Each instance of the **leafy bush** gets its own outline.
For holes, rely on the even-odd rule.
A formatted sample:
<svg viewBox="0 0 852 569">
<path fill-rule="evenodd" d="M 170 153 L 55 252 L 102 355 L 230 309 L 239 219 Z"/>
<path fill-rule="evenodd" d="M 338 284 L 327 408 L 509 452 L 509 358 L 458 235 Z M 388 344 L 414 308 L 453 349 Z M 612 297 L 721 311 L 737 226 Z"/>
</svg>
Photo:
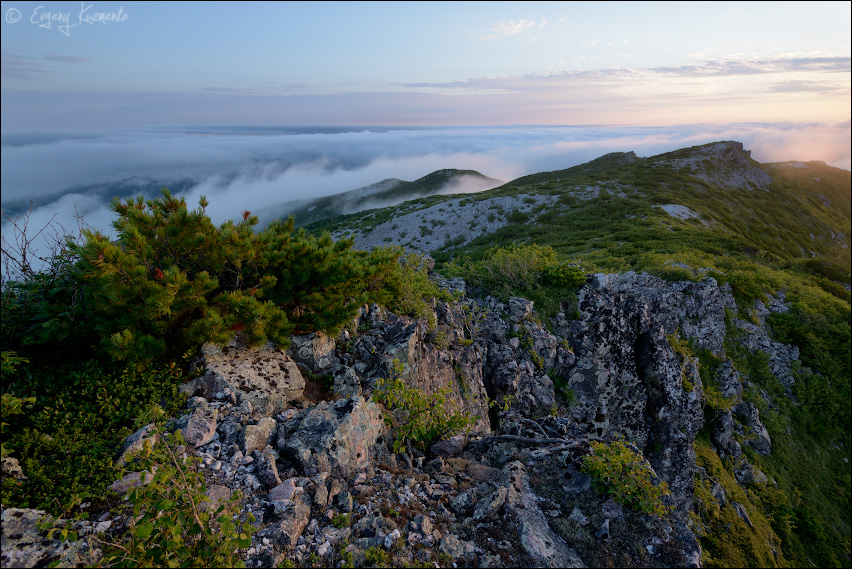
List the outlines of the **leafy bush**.
<svg viewBox="0 0 852 569">
<path fill-rule="evenodd" d="M 250 514 L 248 520 L 238 524 L 234 519 L 241 498 L 237 493 L 214 509 L 214 505 L 204 506 L 210 500 L 205 494 L 204 474 L 198 470 L 199 458 L 182 455 L 183 439 L 179 431 L 156 446 L 146 445 L 137 456 L 138 463 L 133 468 L 141 468 L 140 481 L 149 478 L 149 483 L 129 489 L 124 499 L 132 509 L 133 518 L 124 535 L 110 541 L 95 539 L 103 549 L 103 563 L 107 566 L 132 567 L 245 567 L 244 561 L 239 558 L 239 549 L 249 547 L 252 533 L 257 530 L 249 523 L 255 519 Z"/>
<path fill-rule="evenodd" d="M 387 307 L 393 312 L 417 318 L 426 318 L 430 327 L 435 327 L 436 319 L 433 307 L 434 300 L 448 300 L 452 297 L 447 291 L 437 286 L 428 276 L 429 269 L 425 257 L 415 253 L 409 253 L 401 255 L 396 272 L 394 293 L 386 303 Z"/>
<path fill-rule="evenodd" d="M 597 489 L 604 494 L 611 495 L 617 502 L 643 512 L 661 517 L 671 512 L 672 508 L 662 500 L 671 496 L 666 482 L 655 483 L 652 471 L 643 456 L 622 441 L 615 441 L 609 444 L 601 442 L 591 442 L 593 453 L 583 459 L 583 469 L 593 477 Z"/>
<path fill-rule="evenodd" d="M 519 296 L 533 300 L 539 312 L 546 316 L 552 316 L 561 310 L 563 302 L 570 306 L 576 305 L 576 292 L 586 281 L 586 275 L 580 268 L 558 260 L 556 252 L 552 247 L 533 244 L 491 248 L 483 253 L 482 260 L 476 261 L 465 259 L 449 263 L 446 268 L 451 275 L 463 277 L 472 288 L 484 289 L 490 294 L 506 299 L 513 296 Z"/>
<path fill-rule="evenodd" d="M 13 375 L 4 374 L 4 381 L 13 392 L 3 395 L 4 401 L 20 398 L 20 394 L 36 393 L 25 414 L 8 419 L 4 408 L 3 434 L 4 446 L 18 458 L 27 480 L 4 478 L 2 484 L 4 506 L 44 509 L 58 515 L 57 501 L 64 501 L 70 494 L 87 494 L 96 502 L 106 499 L 106 487 L 116 479 L 117 473 L 113 465 L 113 458 L 123 439 L 157 415 L 176 413 L 185 401 L 177 386 L 184 377 L 177 365 L 143 371 L 132 368 L 112 372 L 93 360 L 86 363 L 47 368 L 30 365 Z"/>
<path fill-rule="evenodd" d="M 422 450 L 430 443 L 447 438 L 474 425 L 478 419 L 469 412 L 453 409 L 451 390 L 444 388 L 428 395 L 417 389 L 407 386 L 398 376 L 401 371 L 401 365 L 398 360 L 394 360 L 398 377 L 390 379 L 378 379 L 376 387 L 375 398 L 390 408 L 406 410 L 407 418 L 402 425 L 397 425 L 394 444 L 394 453 L 404 453 L 409 443 Z"/>
</svg>

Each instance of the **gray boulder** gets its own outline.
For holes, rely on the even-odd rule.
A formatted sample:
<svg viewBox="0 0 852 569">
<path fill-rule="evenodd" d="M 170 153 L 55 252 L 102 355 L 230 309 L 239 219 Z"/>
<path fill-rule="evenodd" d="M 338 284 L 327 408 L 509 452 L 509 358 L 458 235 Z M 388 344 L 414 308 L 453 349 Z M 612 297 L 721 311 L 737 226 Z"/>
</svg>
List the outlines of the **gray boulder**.
<svg viewBox="0 0 852 569">
<path fill-rule="evenodd" d="M 243 430 L 242 443 L 242 452 L 247 455 L 256 450 L 261 450 L 274 441 L 275 436 L 277 429 L 277 424 L 274 418 L 268 417 L 264 417 L 254 425 L 246 425 Z"/>
<path fill-rule="evenodd" d="M 206 400 L 212 400 L 215 394 L 230 389 L 242 402 L 249 403 L 256 417 L 272 416 L 287 409 L 290 403 L 302 397 L 305 385 L 305 380 L 295 363 L 289 356 L 270 342 L 260 348 L 252 348 L 247 345 L 241 335 L 237 336 L 225 346 L 206 344 L 202 346 L 202 354 L 196 365 L 207 370 L 204 375 L 183 385 L 181 389 L 191 395 L 203 396 Z"/>
<path fill-rule="evenodd" d="M 286 353 L 296 362 L 302 364 L 315 373 L 324 373 L 339 365 L 339 360 L 335 355 L 335 340 L 321 332 L 313 332 L 308 334 L 296 335 L 291 338 L 291 344 Z"/>
<path fill-rule="evenodd" d="M 380 409 L 375 403 L 359 396 L 349 399 L 343 399 L 332 403 L 322 402 L 304 412 L 297 418 L 281 426 L 278 433 L 277 450 L 297 464 L 305 475 L 314 476 L 320 472 L 327 472 L 344 477 L 371 464 L 378 439 L 385 435 L 385 425 Z"/>
<path fill-rule="evenodd" d="M 159 442 L 159 436 L 155 431 L 155 425 L 151 423 L 142 427 L 134 433 L 126 438 L 122 445 L 118 458 L 115 461 L 116 466 L 123 466 L 133 455 L 141 450 L 148 441 L 153 446 Z"/>
</svg>

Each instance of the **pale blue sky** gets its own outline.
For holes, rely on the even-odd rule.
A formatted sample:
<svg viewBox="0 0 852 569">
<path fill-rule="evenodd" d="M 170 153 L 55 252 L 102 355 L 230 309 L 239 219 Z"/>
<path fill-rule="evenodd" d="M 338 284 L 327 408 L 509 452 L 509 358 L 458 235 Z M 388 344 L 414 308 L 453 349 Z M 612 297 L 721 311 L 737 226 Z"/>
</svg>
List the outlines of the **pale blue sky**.
<svg viewBox="0 0 852 569">
<path fill-rule="evenodd" d="M 633 3 L 491 3 L 270 3 L 20 2 L 2 2 L 2 130 L 103 128 L 163 124 L 645 124 L 720 123 L 742 121 L 845 121 L 850 114 L 850 3 Z M 80 11 L 91 18 L 106 12 L 124 19 L 106 24 L 80 22 Z M 47 14 L 67 16 L 70 28 L 41 19 Z"/>
</svg>

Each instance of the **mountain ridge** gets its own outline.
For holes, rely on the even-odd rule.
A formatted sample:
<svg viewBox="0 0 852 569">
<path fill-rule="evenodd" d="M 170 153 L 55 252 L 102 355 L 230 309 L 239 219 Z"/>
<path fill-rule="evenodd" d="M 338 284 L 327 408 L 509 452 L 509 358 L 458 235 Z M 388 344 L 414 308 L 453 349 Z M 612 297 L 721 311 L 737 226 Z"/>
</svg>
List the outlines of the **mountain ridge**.
<svg viewBox="0 0 852 569">
<path fill-rule="evenodd" d="M 294 215 L 297 226 L 308 225 L 329 218 L 378 207 L 390 207 L 409 200 L 445 192 L 453 193 L 454 189 L 479 191 L 500 185 L 504 183 L 473 170 L 439 169 L 410 182 L 395 178 L 390 178 L 362 187 L 328 196 L 287 202 L 269 207 L 263 216 L 262 221 L 270 221 L 276 218 Z"/>
</svg>

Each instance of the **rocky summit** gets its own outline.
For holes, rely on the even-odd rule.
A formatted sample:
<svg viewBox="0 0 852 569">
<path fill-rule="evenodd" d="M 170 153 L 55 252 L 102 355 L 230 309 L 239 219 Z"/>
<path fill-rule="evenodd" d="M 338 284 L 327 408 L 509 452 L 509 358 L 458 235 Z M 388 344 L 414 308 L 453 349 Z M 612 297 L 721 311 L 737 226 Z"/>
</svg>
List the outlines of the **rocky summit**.
<svg viewBox="0 0 852 569">
<path fill-rule="evenodd" d="M 11 420 L 14 444 L 3 449 L 2 567 L 115 565 L 152 545 L 144 541 L 162 528 L 177 527 L 159 546 L 168 555 L 181 546 L 179 526 L 169 526 L 175 502 L 191 502 L 189 528 L 206 526 L 202 516 L 217 516 L 212 541 L 235 540 L 228 563 L 254 567 L 701 567 L 701 566 L 849 566 L 849 173 L 816 162 L 758 165 L 739 142 L 720 142 L 640 159 L 634 153 L 614 153 L 566 170 L 534 174 L 478 194 L 429 196 L 386 208 L 318 221 L 323 237 L 286 225 L 258 233 L 242 223 L 242 251 L 254 251 L 234 264 L 210 265 L 231 289 L 221 293 L 192 249 L 186 268 L 134 272 L 139 287 L 111 281 L 101 249 L 91 251 L 89 287 L 106 287 L 91 318 L 110 334 L 86 342 L 106 346 L 122 359 L 150 349 L 151 358 L 130 360 L 112 386 L 90 362 L 58 378 L 86 403 L 80 409 L 120 415 L 119 396 L 134 407 L 113 424 L 123 428 L 108 445 L 104 470 L 108 489 L 53 510 L 52 472 L 81 483 L 62 469 L 82 433 L 62 422 L 65 402 L 38 402 L 40 412 L 26 415 L 32 400 L 3 396 L 4 430 Z M 16 348 L 32 359 L 52 353 L 24 351 L 40 341 L 31 331 L 47 328 L 43 308 L 29 321 L 21 315 L 30 296 L 11 299 L 10 327 L 26 340 Z M 136 409 L 136 392 L 125 386 L 158 355 L 167 362 L 172 385 L 151 370 L 141 377 L 162 390 L 144 394 L 158 403 Z M 218 340 L 193 343 L 199 328 L 182 310 L 203 316 Z M 146 489 L 181 489 L 182 498 L 147 496 L 151 510 L 140 513 Z M 152 291 L 150 314 L 128 301 L 140 286 Z M 4 376 L 29 362 L 3 351 Z M 128 313 L 140 315 L 126 330 L 116 326 Z M 192 356 L 181 370 L 174 363 L 188 347 Z M 165 192 L 166 211 L 185 210 Z M 186 480 L 202 476 L 196 497 Z M 404 245 L 399 249 L 372 249 L 387 242 Z M 155 467 L 144 461 L 167 449 Z M 230 247 L 237 229 L 218 242 Z"/>
<path fill-rule="evenodd" d="M 719 454 L 734 460 L 743 483 L 764 475 L 750 465 L 742 446 L 769 453 L 772 444 L 756 408 L 740 398 L 749 385 L 725 357 L 726 310 L 737 313 L 730 289 L 709 278 L 699 282 L 668 282 L 646 274 L 591 274 L 579 293 L 578 318 L 557 314 L 554 332 L 543 326 L 532 301 L 514 297 L 508 302 L 465 295 L 434 305 L 435 326 L 365 305 L 353 327 L 336 338 L 315 334 L 294 337 L 290 350 L 248 347 L 239 337 L 224 347 L 205 346 L 197 366 L 206 373 L 182 387 L 189 395 L 187 413 L 171 421 L 170 430 L 180 429 L 187 443 L 185 452 L 200 458 L 212 502 L 240 490 L 243 518 L 253 513 L 258 530 L 245 554 L 247 567 L 279 566 L 285 560 L 336 567 L 348 552 L 358 565 L 371 548 L 382 548 L 399 564 L 426 563 L 450 559 L 459 566 L 498 567 L 701 566 L 700 549 L 689 520 L 695 482 L 707 474 L 697 467 L 693 445 L 700 428 L 713 424 L 712 445 Z M 448 389 L 455 403 L 479 417 L 470 432 L 421 450 L 393 453 L 393 435 L 382 415 L 389 412 L 372 399 L 378 381 L 391 373 L 396 362 L 406 383 L 427 392 Z M 621 434 L 646 456 L 653 483 L 667 483 L 671 513 L 662 517 L 625 507 L 595 488 L 582 463 L 594 442 L 608 439 Z M 67 545 L 37 537 L 38 511 L 8 508 L 3 513 L 3 566 L 34 566 L 52 559 L 89 559 L 84 537 L 69 554 Z M 702 413 L 703 387 L 695 359 L 678 353 L 667 338 L 687 334 L 721 360 L 715 380 L 732 397 L 733 409 L 712 421 Z M 796 364 L 796 349 L 767 339 L 765 327 L 733 317 L 746 349 L 764 354 L 781 373 Z M 132 518 L 107 515 L 96 523 L 81 523 L 84 531 L 120 531 Z M 120 459 L 152 433 L 150 424 L 129 438 Z M 117 493 L 140 481 L 137 472 L 112 486 Z M 575 395 L 570 403 L 554 389 L 556 379 Z M 490 400 L 511 401 L 495 411 Z M 782 298 L 768 310 L 786 310 Z M 442 332 L 446 341 L 436 343 L 434 331 Z M 464 283 L 456 280 L 451 287 L 463 291 Z"/>
</svg>

